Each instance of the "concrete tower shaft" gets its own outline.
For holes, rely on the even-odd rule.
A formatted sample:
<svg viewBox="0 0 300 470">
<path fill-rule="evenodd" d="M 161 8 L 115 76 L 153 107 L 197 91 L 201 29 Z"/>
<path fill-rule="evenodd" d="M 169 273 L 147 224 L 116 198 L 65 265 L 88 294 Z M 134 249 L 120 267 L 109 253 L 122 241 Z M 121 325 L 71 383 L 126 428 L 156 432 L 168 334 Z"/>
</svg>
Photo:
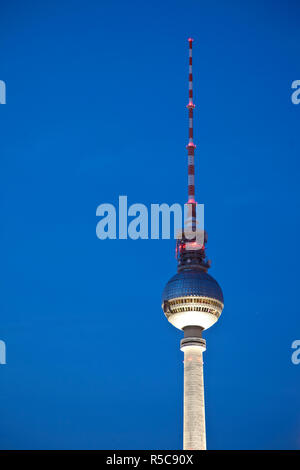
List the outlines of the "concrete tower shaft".
<svg viewBox="0 0 300 470">
<path fill-rule="evenodd" d="M 183 447 L 184 450 L 206 450 L 205 406 L 204 399 L 203 361 L 203 353 L 206 349 L 206 341 L 201 337 L 202 331 L 200 327 L 191 326 L 184 328 L 184 337 L 181 342 L 180 347 L 184 354 L 184 416 Z"/>
<path fill-rule="evenodd" d="M 198 346 L 186 346 L 180 349 L 184 352 L 184 411 L 183 450 L 206 450 L 205 410 L 204 397 L 203 364 L 203 349 Z"/>
</svg>

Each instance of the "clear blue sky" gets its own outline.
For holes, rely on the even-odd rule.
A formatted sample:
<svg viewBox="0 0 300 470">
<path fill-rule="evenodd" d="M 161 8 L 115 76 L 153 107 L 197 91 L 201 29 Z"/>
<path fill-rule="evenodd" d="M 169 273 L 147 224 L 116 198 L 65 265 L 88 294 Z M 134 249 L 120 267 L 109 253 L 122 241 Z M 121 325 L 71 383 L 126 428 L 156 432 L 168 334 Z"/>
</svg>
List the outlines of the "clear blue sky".
<svg viewBox="0 0 300 470">
<path fill-rule="evenodd" d="M 7 365 L 0 366 L 0 447 L 6 449 L 174 449 L 182 447 L 182 354 L 179 349 L 181 333 L 166 322 L 160 305 L 161 293 L 167 280 L 176 272 L 173 240 L 101 241 L 96 238 L 96 207 L 103 202 L 117 203 L 118 195 L 127 195 L 129 203 L 183 203 L 186 199 L 186 177 L 188 36 L 194 37 L 196 178 L 198 202 L 204 202 L 211 272 L 224 290 L 225 308 L 219 323 L 206 332 L 205 375 L 208 448 L 213 449 L 291 449 L 300 448 L 300 367 L 291 363 L 291 342 L 300 338 L 299 317 L 299 150 L 300 105 L 291 104 L 291 82 L 300 78 L 300 47 L 299 6 L 298 1 L 189 1 L 54 1 L 11 1 L 1 6 L 0 33 L 0 79 L 7 83 L 7 104 L 0 106 L 1 138 L 1 244 L 2 248 L 0 338 L 7 343 Z"/>
</svg>

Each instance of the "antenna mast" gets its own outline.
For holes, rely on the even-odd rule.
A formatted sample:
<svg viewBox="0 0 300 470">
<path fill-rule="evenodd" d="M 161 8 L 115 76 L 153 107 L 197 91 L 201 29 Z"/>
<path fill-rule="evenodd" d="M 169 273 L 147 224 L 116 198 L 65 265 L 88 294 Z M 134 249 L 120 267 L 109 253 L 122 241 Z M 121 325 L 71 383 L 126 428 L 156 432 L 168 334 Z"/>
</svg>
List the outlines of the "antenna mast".
<svg viewBox="0 0 300 470">
<path fill-rule="evenodd" d="M 193 84 L 192 61 L 192 47 L 193 39 L 190 38 L 188 39 L 189 43 L 189 101 L 187 106 L 188 110 L 189 118 L 189 141 L 187 146 L 188 154 L 188 204 L 191 204 L 192 216 L 192 230 L 195 231 L 196 229 L 196 212 L 195 189 L 195 176 L 194 155 L 194 151 L 196 147 L 193 141 L 193 113 L 195 106 L 193 102 Z"/>
<path fill-rule="evenodd" d="M 188 216 L 185 221 L 184 232 L 182 239 L 177 241 L 176 250 L 176 254 L 178 261 L 178 271 L 185 269 L 196 269 L 207 270 L 211 264 L 206 259 L 205 248 L 205 244 L 207 240 L 207 236 L 205 231 L 203 231 L 203 242 L 199 245 L 196 235 L 201 228 L 197 226 L 197 204 L 195 198 L 195 174 L 194 153 L 196 146 L 193 139 L 193 113 L 195 106 L 193 99 L 193 82 L 192 59 L 192 48 L 193 38 L 188 38 L 189 46 L 189 100 L 187 105 L 189 120 L 189 137 L 188 144 L 186 147 L 188 151 L 188 202 L 187 200 Z"/>
</svg>

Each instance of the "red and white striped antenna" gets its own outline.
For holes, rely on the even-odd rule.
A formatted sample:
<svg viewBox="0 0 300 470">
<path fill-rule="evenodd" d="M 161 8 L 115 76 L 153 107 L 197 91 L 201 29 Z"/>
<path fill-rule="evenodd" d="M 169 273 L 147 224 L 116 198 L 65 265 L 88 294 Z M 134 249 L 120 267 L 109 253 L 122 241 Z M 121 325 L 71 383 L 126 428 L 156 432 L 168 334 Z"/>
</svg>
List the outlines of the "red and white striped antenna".
<svg viewBox="0 0 300 470">
<path fill-rule="evenodd" d="M 197 203 L 195 199 L 195 171 L 194 154 L 196 146 L 193 139 L 193 113 L 195 106 L 193 99 L 193 82 L 192 59 L 192 47 L 193 39 L 189 38 L 189 100 L 187 105 L 189 118 L 189 138 L 187 146 L 188 154 L 188 200 L 185 209 L 187 213 L 185 212 L 184 228 L 182 238 L 177 240 L 176 249 L 176 255 L 178 262 L 178 272 L 185 269 L 201 269 L 206 271 L 210 266 L 210 262 L 206 261 L 205 246 L 207 240 L 207 236 L 203 226 L 197 227 L 202 220 L 197 220 Z"/>
<path fill-rule="evenodd" d="M 190 38 L 188 39 L 189 43 L 189 101 L 187 106 L 189 115 L 189 141 L 187 146 L 188 154 L 188 204 L 192 204 L 192 230 L 196 230 L 196 212 L 195 189 L 195 174 L 194 155 L 194 151 L 196 147 L 193 140 L 193 112 L 195 105 L 193 102 L 193 83 L 192 60 L 192 47 L 193 39 Z"/>
</svg>

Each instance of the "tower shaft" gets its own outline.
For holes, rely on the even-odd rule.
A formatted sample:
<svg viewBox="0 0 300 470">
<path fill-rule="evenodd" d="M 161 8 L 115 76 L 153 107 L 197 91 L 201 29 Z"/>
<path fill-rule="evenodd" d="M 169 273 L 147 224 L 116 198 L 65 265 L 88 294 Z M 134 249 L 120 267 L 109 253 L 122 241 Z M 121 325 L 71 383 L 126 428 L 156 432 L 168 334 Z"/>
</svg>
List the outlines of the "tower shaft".
<svg viewBox="0 0 300 470">
<path fill-rule="evenodd" d="M 184 338 L 181 342 L 181 349 L 184 354 L 184 418 L 183 441 L 183 450 L 206 450 L 205 406 L 204 399 L 203 361 L 203 353 L 206 349 L 206 345 L 205 341 L 201 336 L 201 328 L 192 326 L 185 328 L 184 334 Z"/>
<path fill-rule="evenodd" d="M 198 347 L 193 347 L 184 349 L 184 420 L 183 443 L 183 450 L 206 450 L 205 412 L 204 401 L 203 363 L 202 350 Z"/>
</svg>

